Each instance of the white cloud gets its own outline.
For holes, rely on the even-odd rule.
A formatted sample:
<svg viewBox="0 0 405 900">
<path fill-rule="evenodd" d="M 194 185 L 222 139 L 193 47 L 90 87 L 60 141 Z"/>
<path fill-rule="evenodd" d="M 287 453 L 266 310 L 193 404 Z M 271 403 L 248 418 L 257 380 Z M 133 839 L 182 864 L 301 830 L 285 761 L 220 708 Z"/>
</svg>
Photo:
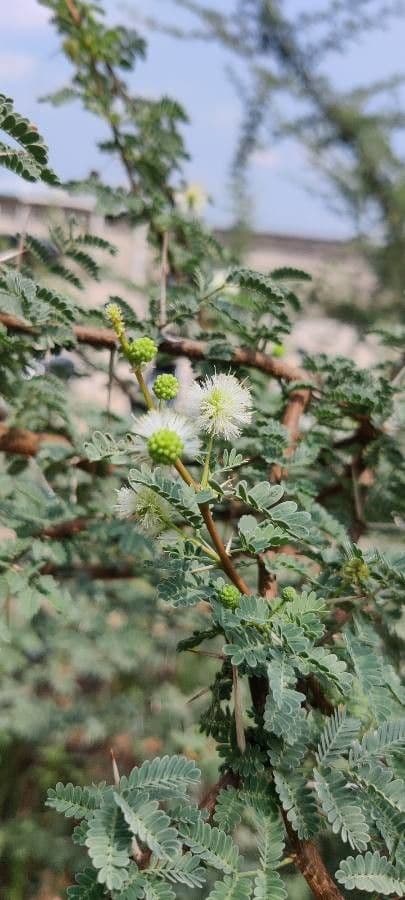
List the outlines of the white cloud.
<svg viewBox="0 0 405 900">
<path fill-rule="evenodd" d="M 272 168 L 276 166 L 279 161 L 278 154 L 273 150 L 269 148 L 258 148 L 254 150 L 251 156 L 251 162 L 255 165 L 262 168 Z"/>
<path fill-rule="evenodd" d="M 22 54 L 23 53 L 2 53 L 0 56 L 0 79 L 4 82 L 13 82 L 25 77 L 33 71 L 37 63 L 36 58 L 29 54 Z"/>
<path fill-rule="evenodd" d="M 45 26 L 48 22 L 50 18 L 50 11 L 45 8 L 35 0 L 14 0 L 14 2 L 7 2 L 2 9 L 1 14 L 2 28 L 39 28 Z"/>
</svg>

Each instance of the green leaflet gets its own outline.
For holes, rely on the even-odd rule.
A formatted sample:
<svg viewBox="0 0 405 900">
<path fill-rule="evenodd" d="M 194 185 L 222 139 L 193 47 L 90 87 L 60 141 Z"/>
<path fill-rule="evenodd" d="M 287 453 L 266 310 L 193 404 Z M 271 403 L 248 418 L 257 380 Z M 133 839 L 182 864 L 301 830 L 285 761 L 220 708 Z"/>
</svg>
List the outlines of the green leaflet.
<svg viewBox="0 0 405 900">
<path fill-rule="evenodd" d="M 330 766 L 338 760 L 350 749 L 350 753 L 353 752 L 351 748 L 358 733 L 361 724 L 359 720 L 348 716 L 345 708 L 337 708 L 334 712 L 332 716 L 327 719 L 324 730 L 320 737 L 316 753 L 317 762 L 319 766 Z"/>
<path fill-rule="evenodd" d="M 31 122 L 15 111 L 12 99 L 0 93 L 0 129 L 20 145 L 21 149 L 17 149 L 13 146 L 0 142 L 0 164 L 30 182 L 41 181 L 51 184 L 59 184 L 56 176 L 48 166 L 48 149 L 43 139 Z"/>
<path fill-rule="evenodd" d="M 167 756 L 147 760 L 139 767 L 134 767 L 128 776 L 123 776 L 120 780 L 120 792 L 125 795 L 127 791 L 138 789 L 145 791 L 151 796 L 154 790 L 158 793 L 159 798 L 181 798 L 185 796 L 189 787 L 199 782 L 201 774 L 194 760 L 190 760 L 183 756 Z"/>
<path fill-rule="evenodd" d="M 238 525 L 239 534 L 241 539 L 241 545 L 243 549 L 253 554 L 259 553 L 270 547 L 278 547 L 286 543 L 288 539 L 284 531 L 270 523 L 266 524 L 259 524 L 253 515 L 245 515 L 240 518 Z"/>
<path fill-rule="evenodd" d="M 65 815 L 66 818 L 72 817 L 76 819 L 87 818 L 97 806 L 97 796 L 95 792 L 69 783 L 66 786 L 59 782 L 54 789 L 49 789 L 46 805 Z"/>
<path fill-rule="evenodd" d="M 118 441 L 109 433 L 105 433 L 97 431 L 94 432 L 90 441 L 84 443 L 84 448 L 88 458 L 94 462 L 105 459 L 109 459 L 115 463 L 118 464 L 126 461 L 125 449 L 129 450 L 129 446 L 122 441 Z"/>
<path fill-rule="evenodd" d="M 310 513 L 306 511 L 299 511 L 296 501 L 289 501 L 279 502 L 285 490 L 279 485 L 272 486 L 265 482 L 260 482 L 249 490 L 245 481 L 241 481 L 236 485 L 235 494 L 242 502 L 263 513 L 270 519 L 275 526 L 280 526 L 289 534 L 299 538 L 305 537 L 308 533 L 308 529 L 311 518 Z M 280 527 L 277 527 L 274 533 L 274 541 L 279 540 Z M 243 517 L 249 520 L 249 531 L 253 529 L 252 517 Z"/>
<path fill-rule="evenodd" d="M 255 879 L 253 896 L 255 900 L 285 900 L 287 897 L 287 891 L 281 878 L 277 871 L 269 872 L 259 872 Z"/>
<path fill-rule="evenodd" d="M 318 675 L 321 679 L 332 684 L 340 691 L 343 696 L 346 696 L 350 689 L 352 684 L 352 676 L 347 670 L 346 662 L 335 655 L 323 647 L 312 647 L 311 649 L 300 652 L 295 658 L 295 662 L 300 671 L 305 675 L 312 672 Z"/>
<path fill-rule="evenodd" d="M 266 730 L 279 736 L 283 736 L 288 743 L 294 743 L 294 734 L 301 711 L 302 704 L 305 700 L 305 696 L 290 686 L 296 683 L 295 672 L 285 654 L 273 652 L 273 659 L 267 668 L 270 690 L 266 700 L 264 715 L 264 722 Z"/>
<path fill-rule="evenodd" d="M 321 620 L 321 615 L 325 609 L 325 603 L 323 599 L 318 597 L 314 591 L 299 594 L 292 589 L 289 589 L 289 593 L 293 595 L 292 599 L 284 600 L 275 606 L 274 613 L 277 619 L 295 623 L 301 628 L 306 636 L 312 640 L 317 640 L 324 634 L 324 626 Z"/>
<path fill-rule="evenodd" d="M 233 876 L 235 877 L 228 876 L 221 882 L 216 882 L 213 889 L 207 897 L 207 900 L 249 900 L 251 889 L 251 880 L 240 875 Z"/>
<path fill-rule="evenodd" d="M 405 880 L 392 864 L 376 851 L 372 854 L 369 850 L 364 856 L 349 857 L 341 862 L 336 874 L 337 881 L 349 890 L 357 890 L 369 892 L 377 892 L 387 896 L 393 894 L 401 896 L 405 893 Z"/>
<path fill-rule="evenodd" d="M 200 865 L 200 860 L 198 856 L 194 856 L 188 852 L 181 852 L 167 860 L 157 860 L 153 859 L 150 867 L 159 877 L 163 877 L 172 882 L 186 885 L 191 888 L 202 886 L 206 879 L 206 875 L 205 871 Z"/>
<path fill-rule="evenodd" d="M 144 900 L 175 900 L 175 894 L 171 887 L 160 881 L 149 878 L 145 879 L 144 890 Z"/>
<path fill-rule="evenodd" d="M 239 857 L 239 851 L 237 846 L 233 842 L 230 836 L 215 827 L 211 827 L 207 822 L 199 821 L 195 826 L 189 825 L 179 826 L 179 832 L 184 842 L 189 846 L 193 853 L 198 854 L 208 865 L 225 872 L 226 874 L 235 872 L 237 868 Z"/>
<path fill-rule="evenodd" d="M 275 787 L 288 819 L 300 838 L 305 839 L 310 837 L 318 831 L 319 827 L 319 821 L 314 798 L 310 789 L 309 789 L 303 776 L 299 775 L 285 775 L 275 769 L 274 774 L 274 779 Z"/>
<path fill-rule="evenodd" d="M 401 812 L 405 812 L 405 783 L 401 778 L 396 778 L 392 770 L 373 761 L 357 767 L 354 773 L 354 777 L 371 792 L 372 796 L 376 794 L 382 798 L 393 807 Z"/>
<path fill-rule="evenodd" d="M 94 812 L 90 821 L 85 842 L 94 867 L 98 870 L 98 882 L 105 885 L 110 890 L 118 890 L 124 885 L 126 877 L 126 870 L 130 862 L 130 832 L 121 812 L 115 804 L 111 802 Z"/>
<path fill-rule="evenodd" d="M 354 766 L 362 763 L 370 758 L 384 756 L 388 753 L 400 752 L 405 745 L 405 719 L 383 722 L 377 729 L 366 733 L 360 742 L 356 741 L 350 751 L 349 758 L 350 766 Z"/>
<path fill-rule="evenodd" d="M 194 576 L 192 567 L 188 558 L 167 558 L 162 566 L 162 576 L 158 588 L 158 595 L 165 602 L 174 607 L 187 607 L 192 606 L 202 600 L 209 600 L 214 592 L 213 587 L 199 575 Z"/>
<path fill-rule="evenodd" d="M 133 469 L 130 470 L 128 478 L 130 484 L 141 484 L 145 485 L 168 501 L 184 520 L 197 529 L 201 528 L 203 523 L 200 511 L 197 504 L 195 491 L 179 479 L 170 478 L 163 474 L 162 469 L 156 468 L 152 471 L 145 466 L 141 470 Z"/>
<path fill-rule="evenodd" d="M 284 827 L 281 821 L 278 809 L 274 808 L 270 812 L 262 813 L 256 813 L 256 824 L 258 832 L 258 846 L 260 861 L 264 874 L 271 874 L 276 867 L 283 854 L 285 841 Z"/>
<path fill-rule="evenodd" d="M 229 786 L 227 789 L 221 791 L 217 800 L 214 815 L 214 821 L 217 826 L 223 830 L 232 831 L 236 825 L 238 825 L 241 820 L 245 805 L 244 800 L 239 791 Z"/>
<path fill-rule="evenodd" d="M 356 797 L 349 788 L 346 778 L 339 772 L 331 770 L 323 774 L 315 769 L 314 773 L 315 789 L 325 814 L 332 827 L 333 834 L 340 832 L 343 841 L 348 842 L 353 849 L 364 851 L 370 838 L 365 818 L 360 806 L 355 801 Z"/>
<path fill-rule="evenodd" d="M 82 872 L 76 874 L 75 879 L 77 884 L 67 888 L 67 897 L 71 900 L 100 900 L 104 895 L 104 888 L 97 880 L 97 873 L 93 868 L 88 868 Z"/>
<path fill-rule="evenodd" d="M 232 665 L 240 667 L 244 664 L 253 669 L 258 665 L 262 665 L 266 662 L 267 648 L 265 644 L 261 642 L 259 637 L 255 633 L 244 631 L 232 633 L 232 643 L 225 644 L 223 648 L 223 653 L 231 658 Z"/>
<path fill-rule="evenodd" d="M 159 857 L 171 857 L 179 852 L 180 846 L 176 829 L 170 826 L 170 818 L 160 809 L 157 801 L 145 799 L 144 795 L 128 793 L 128 800 L 114 791 L 114 799 L 121 811 L 133 835 L 145 844 Z"/>
</svg>

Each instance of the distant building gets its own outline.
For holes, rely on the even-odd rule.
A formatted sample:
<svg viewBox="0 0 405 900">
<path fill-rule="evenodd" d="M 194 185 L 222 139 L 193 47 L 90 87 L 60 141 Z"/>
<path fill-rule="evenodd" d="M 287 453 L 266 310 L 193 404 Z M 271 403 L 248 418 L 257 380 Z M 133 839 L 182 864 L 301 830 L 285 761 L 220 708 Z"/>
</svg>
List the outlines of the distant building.
<svg viewBox="0 0 405 900">
<path fill-rule="evenodd" d="M 118 247 L 118 254 L 111 267 L 123 277 L 129 279 L 139 285 L 147 281 L 151 271 L 151 259 L 143 228 L 132 229 L 124 219 L 107 220 L 95 212 L 95 201 L 90 197 L 75 197 L 58 189 L 40 193 L 33 191 L 15 195 L 0 194 L 0 235 L 14 237 L 18 233 L 28 231 L 38 237 L 47 238 L 49 225 L 53 222 L 73 217 L 82 228 L 109 240 Z M 253 232 L 247 237 L 244 262 L 259 271 L 266 271 L 279 266 L 291 266 L 305 269 L 313 276 L 315 292 L 321 292 L 322 300 L 327 300 L 327 294 L 331 291 L 347 301 L 369 293 L 373 285 L 373 276 L 364 259 L 351 241 L 338 240 L 269 232 Z M 216 236 L 225 247 L 232 241 L 232 232 L 228 229 L 215 229 Z M 96 286 L 97 296 L 94 300 L 92 287 L 91 302 L 99 302 L 100 296 Z"/>
<path fill-rule="evenodd" d="M 357 332 L 352 327 L 327 318 L 325 312 L 331 299 L 354 305 L 359 304 L 369 296 L 374 284 L 373 275 L 362 255 L 357 251 L 353 242 L 295 235 L 254 232 L 247 236 L 244 253 L 244 264 L 260 271 L 268 271 L 281 265 L 303 269 L 312 275 L 313 281 L 305 291 L 311 302 L 306 304 L 305 317 L 299 318 L 287 343 L 287 353 L 298 361 L 302 352 L 315 352 L 340 353 L 352 356 L 361 364 L 368 365 L 375 359 L 375 346 L 372 341 L 359 343 Z M 15 234 L 27 232 L 39 238 L 47 239 L 50 224 L 66 222 L 72 216 L 83 229 L 106 239 L 117 247 L 117 255 L 108 261 L 108 268 L 100 283 L 90 282 L 88 291 L 78 297 L 79 301 L 96 306 L 107 301 L 110 294 L 118 294 L 132 304 L 136 298 L 137 312 L 142 313 L 146 302 L 141 287 L 148 282 L 153 272 L 153 262 L 144 227 L 131 228 L 124 219 L 108 220 L 95 212 L 95 201 L 90 197 L 74 197 L 57 188 L 42 194 L 33 190 L 17 195 L 0 194 L 0 236 L 15 244 Z M 234 238 L 232 231 L 225 229 L 216 229 L 216 237 L 225 246 L 229 246 Z M 89 382 L 85 380 L 77 382 L 77 391 L 85 400 Z M 94 379 L 99 383 L 100 392 L 104 395 L 105 377 L 99 372 Z M 69 284 L 69 292 L 74 293 L 74 289 Z"/>
</svg>

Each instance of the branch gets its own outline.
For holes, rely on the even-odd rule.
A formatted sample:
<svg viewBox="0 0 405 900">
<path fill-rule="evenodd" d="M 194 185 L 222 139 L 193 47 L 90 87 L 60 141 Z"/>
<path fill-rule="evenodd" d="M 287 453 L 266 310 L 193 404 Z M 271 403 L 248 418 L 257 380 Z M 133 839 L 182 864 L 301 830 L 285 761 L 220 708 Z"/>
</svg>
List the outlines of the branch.
<svg viewBox="0 0 405 900">
<path fill-rule="evenodd" d="M 285 827 L 293 850 L 295 863 L 300 870 L 313 894 L 317 900 L 344 900 L 343 896 L 325 866 L 319 851 L 315 844 L 311 841 L 307 840 L 300 840 L 287 818 L 286 812 L 282 811 Z"/>
<path fill-rule="evenodd" d="M 8 453 L 26 456 L 35 456 L 40 451 L 41 445 L 46 443 L 59 444 L 70 446 L 70 441 L 64 435 L 44 432 L 40 433 L 33 432 L 25 429 L 10 427 L 4 424 L 0 423 L 0 450 Z"/>
<path fill-rule="evenodd" d="M 290 382 L 308 380 L 308 373 L 284 361 L 261 352 L 243 348 L 235 348 L 229 362 L 237 366 L 245 366 L 256 369 L 272 376 L 278 380 Z M 190 359 L 203 360 L 209 357 L 214 358 L 208 352 L 208 345 L 201 341 L 165 335 L 159 345 L 159 350 L 172 356 L 185 356 Z M 100 349 L 111 349 L 118 346 L 116 335 L 112 329 L 83 325 L 74 325 L 72 331 L 78 342 Z M 10 331 L 31 334 L 37 333 L 37 329 L 24 320 L 6 313 L 0 313 L 0 323 L 4 324 Z M 291 400 L 301 394 L 310 395 L 309 389 L 299 389 L 292 395 Z"/>
<path fill-rule="evenodd" d="M 71 441 L 66 436 L 57 433 L 39 432 L 34 432 L 27 429 L 17 428 L 0 422 L 0 451 L 11 454 L 32 457 L 36 456 L 43 445 L 47 444 L 62 445 L 68 447 L 72 447 Z M 80 469 L 95 474 L 99 472 L 104 475 L 112 473 L 114 469 L 113 465 L 102 460 L 98 461 L 94 461 L 76 456 L 72 456 L 69 460 L 70 464 Z"/>
</svg>

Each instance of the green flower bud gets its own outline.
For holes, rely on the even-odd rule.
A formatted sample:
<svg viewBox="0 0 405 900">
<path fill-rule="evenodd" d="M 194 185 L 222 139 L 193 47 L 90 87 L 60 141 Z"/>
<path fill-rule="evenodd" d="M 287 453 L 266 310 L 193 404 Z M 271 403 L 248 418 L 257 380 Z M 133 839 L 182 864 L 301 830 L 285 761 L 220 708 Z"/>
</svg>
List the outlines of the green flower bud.
<svg viewBox="0 0 405 900">
<path fill-rule="evenodd" d="M 138 367 L 142 365 L 151 362 L 157 354 L 158 350 L 157 346 L 154 340 L 146 336 L 131 341 L 128 345 L 125 351 L 125 355 L 128 360 L 134 367 Z"/>
<path fill-rule="evenodd" d="M 181 454 L 184 448 L 183 442 L 177 433 L 166 428 L 162 428 L 154 433 L 149 439 L 147 444 L 149 454 L 153 461 L 157 463 L 167 464 L 171 464 L 175 462 Z"/>
<path fill-rule="evenodd" d="M 153 392 L 158 399 L 168 401 L 174 399 L 177 395 L 179 388 L 179 381 L 174 375 L 168 374 L 160 374 L 156 379 L 153 385 Z"/>
<path fill-rule="evenodd" d="M 231 609 L 238 608 L 241 595 L 239 590 L 235 586 L 231 585 L 226 585 L 220 589 L 219 594 L 219 598 L 223 605 Z"/>
<path fill-rule="evenodd" d="M 285 348 L 284 344 L 280 343 L 281 344 L 275 344 L 273 348 L 272 349 L 272 355 L 277 358 L 279 358 L 285 355 Z"/>
<path fill-rule="evenodd" d="M 349 583 L 360 583 L 368 579 L 370 573 L 367 565 L 361 558 L 353 557 L 352 559 L 348 560 L 342 568 L 341 572 L 344 580 Z"/>
<path fill-rule="evenodd" d="M 297 592 L 296 591 L 292 586 L 287 586 L 289 587 L 285 587 L 282 591 L 282 596 L 285 601 L 293 601 L 295 600 L 297 596 Z"/>
<path fill-rule="evenodd" d="M 115 303 L 109 303 L 105 309 L 105 314 L 108 321 L 109 321 L 119 340 L 122 342 L 125 336 L 125 329 L 123 316 L 121 308 Z"/>
</svg>

